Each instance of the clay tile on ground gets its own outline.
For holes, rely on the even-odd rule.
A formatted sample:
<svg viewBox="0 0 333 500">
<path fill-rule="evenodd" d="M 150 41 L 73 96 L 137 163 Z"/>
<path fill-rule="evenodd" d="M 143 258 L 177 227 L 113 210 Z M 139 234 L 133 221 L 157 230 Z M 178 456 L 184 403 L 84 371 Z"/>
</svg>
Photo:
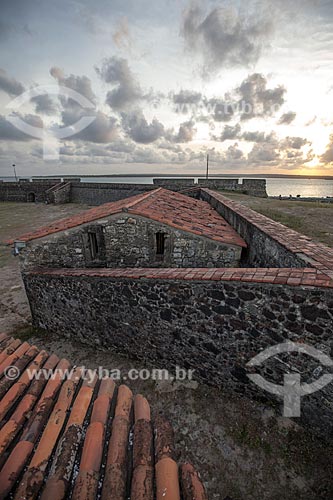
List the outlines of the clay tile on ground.
<svg viewBox="0 0 333 500">
<path fill-rule="evenodd" d="M 182 465 L 180 469 L 181 487 L 182 495 L 184 500 L 208 500 L 204 487 L 197 472 L 192 464 L 187 463 Z"/>
<path fill-rule="evenodd" d="M 2 424 L 0 431 L 0 499 L 9 495 L 14 500 L 33 500 L 39 498 L 43 500 L 62 500 L 67 499 L 84 500 L 125 500 L 130 496 L 131 500 L 179 500 L 180 489 L 172 425 L 160 415 L 154 420 L 156 457 L 154 453 L 154 441 L 149 402 L 141 395 L 134 396 L 128 386 L 122 385 L 117 389 L 114 382 L 109 379 L 98 381 L 94 377 L 88 380 L 81 379 L 84 373 L 81 367 L 71 370 L 69 361 L 46 353 L 32 346 L 15 342 L 11 349 L 3 348 L 3 360 L 5 364 L 22 345 L 22 357 L 16 360 L 22 370 L 20 378 L 8 388 L 0 380 L 0 386 L 5 389 L 0 405 L 0 413 Z M 27 370 L 42 368 L 57 374 L 49 379 L 45 375 L 30 381 Z M 197 474 L 191 470 L 190 484 L 194 483 L 197 492 L 202 490 L 197 485 Z M 0 334 L 0 350 L 11 337 Z M 71 480 L 76 469 L 75 480 Z M 65 377 L 60 375 L 67 370 Z"/>
</svg>

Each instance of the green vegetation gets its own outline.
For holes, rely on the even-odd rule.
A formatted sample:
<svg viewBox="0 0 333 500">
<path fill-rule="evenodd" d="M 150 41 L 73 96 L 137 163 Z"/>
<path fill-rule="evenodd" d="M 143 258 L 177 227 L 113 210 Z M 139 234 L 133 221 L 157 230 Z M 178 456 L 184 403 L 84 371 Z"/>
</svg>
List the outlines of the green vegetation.
<svg viewBox="0 0 333 500">
<path fill-rule="evenodd" d="M 20 327 L 14 331 L 11 335 L 16 338 L 20 339 L 22 341 L 27 341 L 32 338 L 36 338 L 43 337 L 46 335 L 46 331 L 42 329 L 33 327 L 32 325 L 25 325 L 21 327 Z"/>
</svg>

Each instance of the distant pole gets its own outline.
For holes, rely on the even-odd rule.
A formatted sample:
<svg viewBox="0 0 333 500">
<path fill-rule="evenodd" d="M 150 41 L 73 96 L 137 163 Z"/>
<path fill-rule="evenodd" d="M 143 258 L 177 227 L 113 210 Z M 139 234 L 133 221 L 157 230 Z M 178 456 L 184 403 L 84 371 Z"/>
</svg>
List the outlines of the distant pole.
<svg viewBox="0 0 333 500">
<path fill-rule="evenodd" d="M 14 163 L 12 166 L 14 170 L 14 173 L 16 182 L 18 182 L 18 180 L 16 172 L 16 166 Z"/>
<path fill-rule="evenodd" d="M 209 173 L 209 156 L 207 153 L 207 163 L 206 174 L 206 178 L 208 181 Z"/>
</svg>

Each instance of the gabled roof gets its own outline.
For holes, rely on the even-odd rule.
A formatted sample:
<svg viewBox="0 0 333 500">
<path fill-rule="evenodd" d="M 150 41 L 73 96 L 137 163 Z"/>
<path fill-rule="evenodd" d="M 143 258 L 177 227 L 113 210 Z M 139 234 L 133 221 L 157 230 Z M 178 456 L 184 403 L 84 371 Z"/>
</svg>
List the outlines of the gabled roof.
<svg viewBox="0 0 333 500">
<path fill-rule="evenodd" d="M 152 191 L 114 202 L 107 203 L 74 216 L 54 222 L 33 232 L 25 234 L 15 240 L 27 242 L 63 231 L 125 211 L 132 214 L 142 216 L 178 229 L 198 235 L 220 242 L 243 247 L 247 246 L 245 242 L 238 234 L 207 202 L 189 197 L 185 195 L 160 188 Z"/>
</svg>

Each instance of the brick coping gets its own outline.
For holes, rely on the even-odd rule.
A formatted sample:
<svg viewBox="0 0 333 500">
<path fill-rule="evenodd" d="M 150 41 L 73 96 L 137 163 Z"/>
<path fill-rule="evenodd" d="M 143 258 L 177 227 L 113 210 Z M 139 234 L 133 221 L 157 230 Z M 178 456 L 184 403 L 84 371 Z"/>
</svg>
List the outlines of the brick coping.
<svg viewBox="0 0 333 500">
<path fill-rule="evenodd" d="M 24 273 L 27 275 L 35 275 L 65 277 L 96 277 L 136 279 L 184 280 L 185 281 L 208 281 L 260 283 L 279 285 L 302 286 L 307 286 L 325 288 L 333 288 L 333 280 L 327 275 L 319 270 L 312 268 L 93 268 L 84 268 L 80 269 L 68 268 L 53 268 L 51 269 L 35 269 Z"/>
<path fill-rule="evenodd" d="M 317 243 L 310 238 L 287 227 L 280 223 L 276 222 L 265 216 L 239 203 L 229 199 L 218 192 L 208 189 L 202 188 L 201 190 L 206 193 L 212 198 L 220 202 L 226 207 L 230 209 L 239 216 L 251 224 L 285 248 L 296 255 L 303 260 L 305 264 L 324 272 L 330 279 L 333 278 L 333 249 L 321 243 Z"/>
</svg>

